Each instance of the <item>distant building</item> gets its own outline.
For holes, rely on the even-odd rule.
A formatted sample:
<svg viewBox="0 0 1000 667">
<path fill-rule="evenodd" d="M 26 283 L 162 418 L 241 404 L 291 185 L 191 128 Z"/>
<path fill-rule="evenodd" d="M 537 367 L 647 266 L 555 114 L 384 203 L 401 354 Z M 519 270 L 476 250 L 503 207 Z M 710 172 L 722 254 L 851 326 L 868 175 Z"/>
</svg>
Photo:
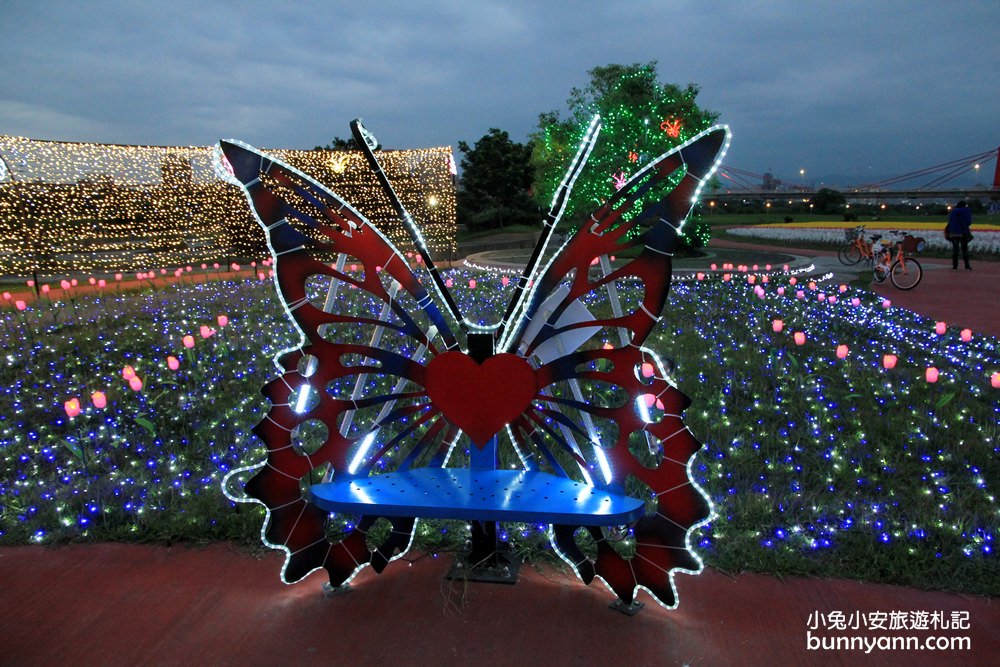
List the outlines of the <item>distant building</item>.
<svg viewBox="0 0 1000 667">
<path fill-rule="evenodd" d="M 770 172 L 766 172 L 763 176 L 762 184 L 761 189 L 766 192 L 772 192 L 777 190 L 778 180 L 774 178 L 773 174 Z"/>
</svg>

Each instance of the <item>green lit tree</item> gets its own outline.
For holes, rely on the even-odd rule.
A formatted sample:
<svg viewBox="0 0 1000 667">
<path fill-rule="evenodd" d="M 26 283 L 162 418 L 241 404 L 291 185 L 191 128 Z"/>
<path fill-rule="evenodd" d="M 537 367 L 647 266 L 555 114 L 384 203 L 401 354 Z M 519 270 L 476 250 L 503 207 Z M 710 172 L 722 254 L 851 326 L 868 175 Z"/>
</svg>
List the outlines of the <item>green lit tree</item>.
<svg viewBox="0 0 1000 667">
<path fill-rule="evenodd" d="M 661 84 L 657 79 L 657 62 L 627 65 L 613 64 L 589 70 L 590 83 L 582 89 L 572 88 L 568 102 L 568 114 L 564 119 L 558 111 L 539 115 L 538 131 L 533 135 L 532 163 L 535 169 L 534 187 L 536 199 L 541 206 L 547 207 L 593 114 L 600 113 L 604 127 L 583 173 L 577 180 L 565 214 L 568 219 L 588 214 L 615 192 L 616 183 L 622 182 L 651 160 L 708 128 L 717 120 L 718 114 L 699 108 L 695 100 L 700 89 L 693 83 L 682 88 L 672 84 Z M 691 233 L 681 240 L 694 247 L 707 242 L 707 225 L 691 225 L 699 229 L 697 241 Z"/>
</svg>

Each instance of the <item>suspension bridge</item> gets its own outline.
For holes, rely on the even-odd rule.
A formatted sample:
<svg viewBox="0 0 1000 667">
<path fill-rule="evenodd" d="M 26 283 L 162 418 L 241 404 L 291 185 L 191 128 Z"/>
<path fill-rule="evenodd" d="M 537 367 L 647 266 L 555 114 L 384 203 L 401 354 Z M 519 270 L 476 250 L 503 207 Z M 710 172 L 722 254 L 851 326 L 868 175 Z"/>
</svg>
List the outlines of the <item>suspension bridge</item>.
<svg viewBox="0 0 1000 667">
<path fill-rule="evenodd" d="M 877 181 L 833 188 L 850 200 L 877 199 L 916 199 L 991 198 L 1000 197 L 1000 148 L 998 148 Z M 723 164 L 717 173 L 719 187 L 707 196 L 715 201 L 740 200 L 749 198 L 762 199 L 810 199 L 819 191 L 815 184 L 807 184 L 776 178 L 770 173 L 760 174 Z M 979 172 L 992 161 L 994 165 L 992 187 L 978 184 Z M 970 187 L 956 187 L 953 182 L 975 170 L 977 185 Z"/>
</svg>

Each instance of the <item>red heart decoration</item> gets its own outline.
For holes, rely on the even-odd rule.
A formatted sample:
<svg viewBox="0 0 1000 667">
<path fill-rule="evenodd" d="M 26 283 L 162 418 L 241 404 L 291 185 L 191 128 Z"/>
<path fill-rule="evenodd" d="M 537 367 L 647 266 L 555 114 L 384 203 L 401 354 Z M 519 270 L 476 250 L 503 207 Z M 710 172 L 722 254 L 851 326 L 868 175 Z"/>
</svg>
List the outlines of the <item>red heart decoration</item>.
<svg viewBox="0 0 1000 667">
<path fill-rule="evenodd" d="M 522 357 L 505 353 L 492 356 L 480 365 L 466 353 L 452 351 L 440 355 L 431 360 L 425 371 L 425 388 L 432 404 L 453 424 L 467 433 L 474 444 L 481 449 L 497 432 L 512 421 L 525 410 L 538 393 L 534 369 Z"/>
</svg>

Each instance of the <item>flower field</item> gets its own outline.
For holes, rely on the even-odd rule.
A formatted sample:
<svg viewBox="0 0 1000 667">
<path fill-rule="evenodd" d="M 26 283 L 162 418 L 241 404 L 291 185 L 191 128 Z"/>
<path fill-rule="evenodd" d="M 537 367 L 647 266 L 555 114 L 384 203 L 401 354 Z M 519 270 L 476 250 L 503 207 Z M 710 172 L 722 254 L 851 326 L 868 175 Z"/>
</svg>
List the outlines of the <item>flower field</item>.
<svg viewBox="0 0 1000 667">
<path fill-rule="evenodd" d="M 999 341 L 948 328 L 891 305 L 864 289 L 817 285 L 788 274 L 735 269 L 675 283 L 661 330 L 648 344 L 669 360 L 675 383 L 693 399 L 684 421 L 704 445 L 691 469 L 715 505 L 716 518 L 691 540 L 707 563 L 723 569 L 834 576 L 994 594 L 1000 593 L 1000 565 L 994 540 L 1000 530 L 1000 385 Z M 225 539 L 254 544 L 259 539 L 262 509 L 229 501 L 221 491 L 222 478 L 233 469 L 263 459 L 262 445 L 250 431 L 268 408 L 258 389 L 275 374 L 271 356 L 297 340 L 265 275 L 197 283 L 181 274 L 175 282 L 125 290 L 118 286 L 68 287 L 33 300 L 6 298 L 0 303 L 0 544 L 57 543 L 72 540 L 200 541 Z M 447 272 L 462 307 L 486 320 L 505 303 L 507 289 L 500 274 L 457 270 Z M 451 548 L 465 541 L 461 532 L 427 522 L 418 538 L 425 549 Z M 539 526 L 506 526 L 505 537 L 526 550 L 543 548 Z"/>
<path fill-rule="evenodd" d="M 845 241 L 845 230 L 850 230 L 857 226 L 863 225 L 867 234 L 884 234 L 891 230 L 899 230 L 925 239 L 928 248 L 951 251 L 951 242 L 944 238 L 943 231 L 946 223 L 942 222 L 897 222 L 891 223 L 873 222 L 863 223 L 811 222 L 789 223 L 774 223 L 731 227 L 725 231 L 736 236 L 791 242 L 799 241 L 842 245 Z M 1000 225 L 992 223 L 983 223 L 975 220 L 973 226 L 974 239 L 969 246 L 971 254 L 984 253 L 996 254 L 1000 253 Z"/>
</svg>

